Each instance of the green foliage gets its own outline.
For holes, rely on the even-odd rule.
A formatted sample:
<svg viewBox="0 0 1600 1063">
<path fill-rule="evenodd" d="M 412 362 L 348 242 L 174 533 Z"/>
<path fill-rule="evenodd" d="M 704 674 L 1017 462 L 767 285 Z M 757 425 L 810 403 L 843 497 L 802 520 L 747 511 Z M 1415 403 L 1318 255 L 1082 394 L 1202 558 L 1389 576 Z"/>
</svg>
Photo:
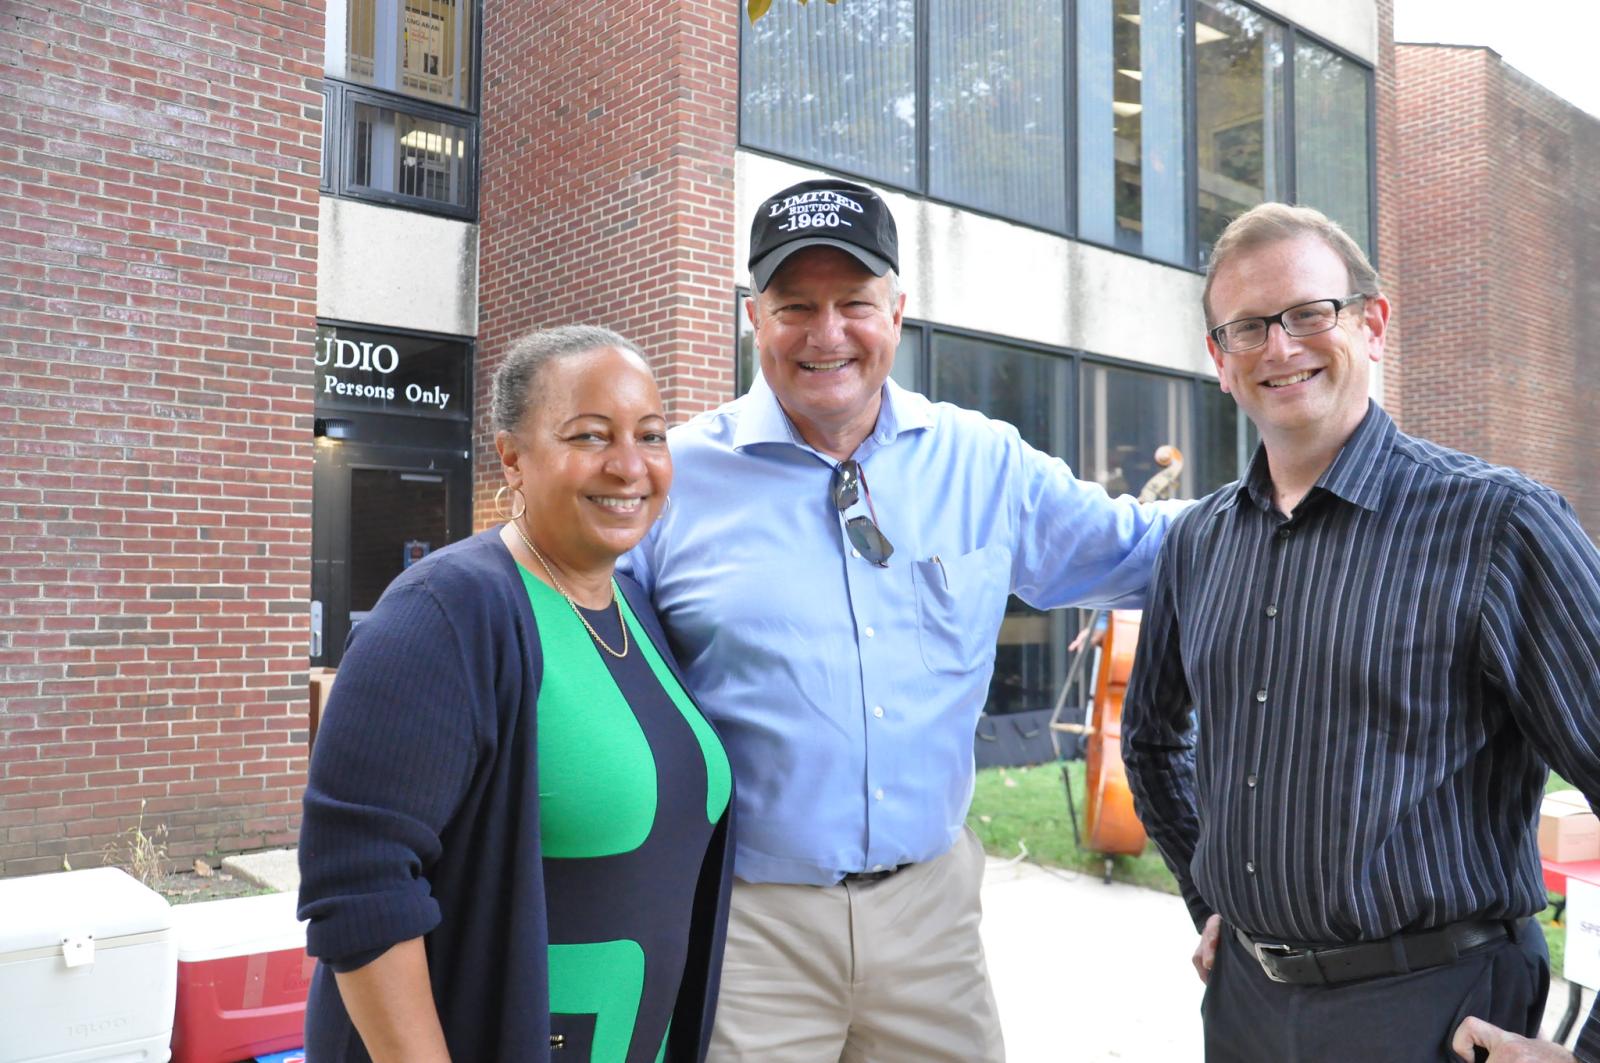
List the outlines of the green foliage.
<svg viewBox="0 0 1600 1063">
<path fill-rule="evenodd" d="M 772 0 L 747 0 L 747 12 L 752 25 L 766 14 L 772 5 Z M 805 6 L 809 0 L 797 0 L 801 6 Z M 826 0 L 830 4 L 836 4 L 839 0 Z"/>
</svg>

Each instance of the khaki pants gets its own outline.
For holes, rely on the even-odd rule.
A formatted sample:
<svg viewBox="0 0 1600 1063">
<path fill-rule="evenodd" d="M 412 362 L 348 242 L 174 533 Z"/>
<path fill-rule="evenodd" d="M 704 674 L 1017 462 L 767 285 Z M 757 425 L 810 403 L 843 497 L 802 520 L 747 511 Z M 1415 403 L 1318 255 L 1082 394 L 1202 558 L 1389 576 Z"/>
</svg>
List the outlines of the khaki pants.
<svg viewBox="0 0 1600 1063">
<path fill-rule="evenodd" d="M 708 1063 L 1000 1063 L 1004 1058 L 1002 1038 L 979 935 L 981 882 L 985 858 L 976 836 L 966 830 L 947 853 L 873 884 L 824 887 L 734 882 L 718 1009 Z"/>
</svg>

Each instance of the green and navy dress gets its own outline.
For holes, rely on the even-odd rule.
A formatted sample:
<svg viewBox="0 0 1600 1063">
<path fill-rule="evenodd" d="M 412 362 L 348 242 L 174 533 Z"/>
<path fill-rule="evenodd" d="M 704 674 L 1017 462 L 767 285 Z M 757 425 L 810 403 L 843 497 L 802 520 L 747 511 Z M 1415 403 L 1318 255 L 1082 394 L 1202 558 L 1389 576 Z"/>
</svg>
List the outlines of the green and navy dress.
<svg viewBox="0 0 1600 1063">
<path fill-rule="evenodd" d="M 733 817 L 728 761 L 709 726 L 684 695 L 661 628 L 639 584 L 618 573 L 631 647 L 623 660 L 602 655 L 563 598 L 521 570 L 495 528 L 431 553 L 396 578 L 348 643 L 311 755 L 300 838 L 301 904 L 309 954 L 319 959 L 308 997 L 304 1044 L 315 1063 L 371 1063 L 332 975 L 368 964 L 397 942 L 424 938 L 434 1001 L 452 1058 L 465 1061 L 698 1063 L 707 1053 L 716 1001 L 732 873 Z M 592 622 L 612 646 L 622 645 L 617 610 L 592 614 Z"/>
<path fill-rule="evenodd" d="M 539 798 L 549 938 L 550 1041 L 553 1058 L 605 1063 L 657 1063 L 665 1058 L 668 1028 L 677 1003 L 691 933 L 688 920 L 662 919 L 661 912 L 691 911 L 714 829 L 728 807 L 731 783 L 729 761 L 717 737 L 651 643 L 619 591 L 616 605 L 583 612 L 591 627 L 615 650 L 623 646 L 622 616 L 626 616 L 628 652 L 620 658 L 602 651 L 560 594 L 525 570 L 521 572 L 539 632 L 544 668 L 537 705 Z"/>
</svg>

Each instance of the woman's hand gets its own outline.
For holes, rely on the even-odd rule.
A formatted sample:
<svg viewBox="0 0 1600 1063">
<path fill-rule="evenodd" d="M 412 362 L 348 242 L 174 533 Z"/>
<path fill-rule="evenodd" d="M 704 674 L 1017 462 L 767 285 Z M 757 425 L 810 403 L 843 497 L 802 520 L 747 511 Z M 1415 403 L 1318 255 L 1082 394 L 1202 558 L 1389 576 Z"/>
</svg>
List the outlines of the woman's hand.
<svg viewBox="0 0 1600 1063">
<path fill-rule="evenodd" d="M 449 1063 L 450 1057 L 432 994 L 424 940 L 419 937 L 395 945 L 371 962 L 351 972 L 334 974 L 347 1012 L 374 1063 Z"/>
</svg>

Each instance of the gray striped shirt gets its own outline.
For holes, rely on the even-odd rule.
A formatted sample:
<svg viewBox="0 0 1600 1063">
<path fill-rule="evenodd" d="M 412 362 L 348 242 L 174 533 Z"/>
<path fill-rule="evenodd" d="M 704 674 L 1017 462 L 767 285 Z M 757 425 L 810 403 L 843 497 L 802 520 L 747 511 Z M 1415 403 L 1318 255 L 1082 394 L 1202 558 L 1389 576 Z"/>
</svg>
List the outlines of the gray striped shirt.
<svg viewBox="0 0 1600 1063">
<path fill-rule="evenodd" d="M 1522 475 L 1403 434 L 1375 403 L 1337 458 L 1290 518 L 1275 511 L 1265 453 L 1259 449 L 1245 479 L 1202 500 L 1175 523 L 1159 555 L 1123 719 L 1123 750 L 1139 814 L 1177 876 L 1197 926 L 1213 911 L 1233 926 L 1281 940 L 1318 943 L 1371 940 L 1466 919 L 1527 916 L 1546 905 L 1534 832 L 1547 762 L 1600 805 L 1600 559 L 1563 498 Z"/>
</svg>

